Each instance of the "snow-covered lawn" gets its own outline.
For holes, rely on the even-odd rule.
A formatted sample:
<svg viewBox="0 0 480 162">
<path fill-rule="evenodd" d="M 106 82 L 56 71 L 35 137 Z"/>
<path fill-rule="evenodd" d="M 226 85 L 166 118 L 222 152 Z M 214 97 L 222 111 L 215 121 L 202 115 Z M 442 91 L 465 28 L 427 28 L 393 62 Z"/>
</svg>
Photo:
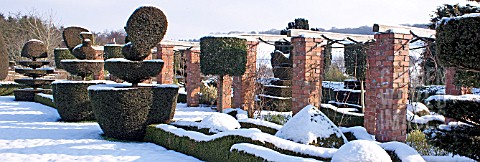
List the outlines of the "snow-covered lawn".
<svg viewBox="0 0 480 162">
<path fill-rule="evenodd" d="M 177 162 L 184 161 L 200 161 L 193 157 L 173 151 L 151 143 L 137 142 L 115 142 L 104 140 L 100 135 L 102 131 L 97 123 L 88 122 L 80 123 L 72 123 L 56 122 L 60 118 L 56 110 L 38 103 L 28 102 L 14 102 L 14 96 L 2 96 L 0 99 L 0 161 L 105 161 L 173 161 Z M 188 112 L 179 112 L 178 118 L 194 117 L 194 115 L 198 115 L 202 116 L 202 112 L 191 111 L 187 108 L 183 108 Z M 199 109 L 207 111 L 209 109 Z"/>
</svg>

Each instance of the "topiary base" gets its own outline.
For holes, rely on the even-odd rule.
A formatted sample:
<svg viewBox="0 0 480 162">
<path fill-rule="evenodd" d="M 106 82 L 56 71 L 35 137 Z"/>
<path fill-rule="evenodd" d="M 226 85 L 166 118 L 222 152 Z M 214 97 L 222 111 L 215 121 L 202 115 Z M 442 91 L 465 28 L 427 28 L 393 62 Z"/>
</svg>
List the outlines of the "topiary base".
<svg viewBox="0 0 480 162">
<path fill-rule="evenodd" d="M 87 121 L 92 120 L 96 120 L 92 110 L 90 98 L 88 95 L 88 90 L 87 90 L 90 85 L 105 84 L 101 82 L 95 81 L 62 81 L 60 82 L 54 82 L 52 85 L 54 101 L 62 121 L 69 122 Z"/>
<path fill-rule="evenodd" d="M 93 111 L 98 122 L 105 135 L 105 136 L 122 140 L 133 140 L 138 141 L 143 140 L 146 130 L 146 126 L 153 123 L 168 123 L 173 117 L 176 105 L 176 101 L 178 94 L 178 86 L 152 86 L 130 87 L 123 84 L 108 84 L 104 85 L 90 86 L 89 93 L 92 101 Z"/>
<path fill-rule="evenodd" d="M 16 102 L 17 101 L 27 101 L 34 102 L 34 98 L 36 93 L 50 93 L 51 89 L 36 89 L 28 88 L 26 89 L 20 89 L 14 90 L 14 94 Z"/>
</svg>

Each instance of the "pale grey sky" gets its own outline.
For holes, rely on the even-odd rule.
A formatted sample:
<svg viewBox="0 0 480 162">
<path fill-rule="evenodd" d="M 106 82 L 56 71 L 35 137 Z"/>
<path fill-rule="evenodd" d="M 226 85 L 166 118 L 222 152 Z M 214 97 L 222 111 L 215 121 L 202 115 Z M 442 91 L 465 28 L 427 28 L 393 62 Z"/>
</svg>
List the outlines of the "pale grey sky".
<svg viewBox="0 0 480 162">
<path fill-rule="evenodd" d="M 0 12 L 5 14 L 18 12 L 27 13 L 35 9 L 38 13 L 47 14 L 52 12 L 55 16 L 57 24 L 65 26 L 78 25 L 85 27 L 93 31 L 100 31 L 116 29 L 123 29 L 128 17 L 138 6 L 145 5 L 156 6 L 163 10 L 169 23 L 166 39 L 182 39 L 199 38 L 213 32 L 244 31 L 262 31 L 272 29 L 282 29 L 286 27 L 288 22 L 292 21 L 296 18 L 305 18 L 309 20 L 310 27 L 318 27 L 328 29 L 332 27 L 342 28 L 349 27 L 355 27 L 377 23 L 384 24 L 401 24 L 428 23 L 430 16 L 437 7 L 443 4 L 466 4 L 466 0 L 332 0 L 223 0 L 1 0 Z M 475 5 L 479 4 L 470 2 L 469 3 Z"/>
</svg>

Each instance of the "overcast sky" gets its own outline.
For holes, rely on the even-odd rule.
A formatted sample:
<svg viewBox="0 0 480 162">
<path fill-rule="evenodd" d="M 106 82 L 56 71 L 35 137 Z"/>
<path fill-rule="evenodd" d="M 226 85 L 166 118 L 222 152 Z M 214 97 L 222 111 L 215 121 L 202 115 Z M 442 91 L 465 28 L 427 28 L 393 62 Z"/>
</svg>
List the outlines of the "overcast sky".
<svg viewBox="0 0 480 162">
<path fill-rule="evenodd" d="M 437 7 L 445 3 L 454 4 L 466 4 L 467 1 L 451 0 L 329 0 L 226 0 L 0 0 L 0 12 L 5 14 L 18 12 L 27 13 L 34 10 L 41 14 L 48 15 L 52 12 L 58 25 L 66 26 L 79 25 L 93 31 L 115 30 L 124 28 L 129 15 L 140 5 L 151 5 L 156 6 L 163 10 L 169 23 L 166 39 L 182 39 L 199 38 L 213 32 L 244 31 L 263 31 L 271 29 L 284 29 L 288 23 L 296 18 L 305 18 L 309 20 L 310 27 L 318 27 L 328 29 L 332 27 L 342 28 L 349 27 L 355 27 L 377 23 L 382 24 L 403 24 L 428 23 L 430 16 Z M 470 4 L 479 5 L 477 3 Z"/>
</svg>

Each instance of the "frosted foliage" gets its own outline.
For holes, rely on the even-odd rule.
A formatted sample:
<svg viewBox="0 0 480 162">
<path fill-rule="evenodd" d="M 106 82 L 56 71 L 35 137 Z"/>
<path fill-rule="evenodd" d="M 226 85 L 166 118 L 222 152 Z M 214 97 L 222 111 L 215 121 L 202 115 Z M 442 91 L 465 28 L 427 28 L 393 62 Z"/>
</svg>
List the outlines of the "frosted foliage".
<svg viewBox="0 0 480 162">
<path fill-rule="evenodd" d="M 337 126 L 332 123 L 328 117 L 315 107 L 311 105 L 308 105 L 290 119 L 275 135 L 276 136 L 284 139 L 288 139 L 299 143 L 308 144 L 315 142 L 319 138 L 321 139 L 328 138 L 332 135 L 343 139 L 344 143 L 348 142 Z"/>
<path fill-rule="evenodd" d="M 204 118 L 200 123 L 198 127 L 199 128 L 209 128 L 209 132 L 213 132 L 216 133 L 225 131 L 232 130 L 240 128 L 240 125 L 238 121 L 233 117 L 227 114 L 219 113 L 214 113 Z"/>
<path fill-rule="evenodd" d="M 332 158 L 332 162 L 353 162 L 351 161 L 360 162 L 390 162 L 392 161 L 390 157 L 384 149 L 375 143 L 371 141 L 363 140 L 356 140 L 348 143 L 339 148 L 339 150 L 334 154 Z"/>
</svg>

